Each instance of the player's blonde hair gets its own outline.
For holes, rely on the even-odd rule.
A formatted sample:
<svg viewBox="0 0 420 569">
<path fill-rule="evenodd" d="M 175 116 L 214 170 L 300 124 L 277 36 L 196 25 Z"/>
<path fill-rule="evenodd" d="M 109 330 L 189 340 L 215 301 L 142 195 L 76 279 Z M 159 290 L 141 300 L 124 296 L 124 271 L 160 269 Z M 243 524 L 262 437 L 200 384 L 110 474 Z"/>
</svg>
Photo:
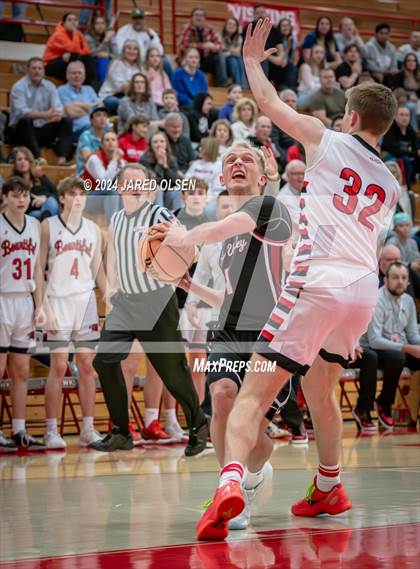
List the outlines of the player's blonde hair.
<svg viewBox="0 0 420 569">
<path fill-rule="evenodd" d="M 85 191 L 84 182 L 81 177 L 75 176 L 69 176 L 60 181 L 57 187 L 59 197 L 61 197 L 75 189 L 79 189 Z"/>
<path fill-rule="evenodd" d="M 364 83 L 351 88 L 347 92 L 347 103 L 349 112 L 355 111 L 360 115 L 361 130 L 367 130 L 377 136 L 384 134 L 390 127 L 395 116 L 397 108 L 397 103 L 391 89 L 381 84 L 375 83 Z"/>
<path fill-rule="evenodd" d="M 251 151 L 256 157 L 261 167 L 263 173 L 265 173 L 266 166 L 265 159 L 263 152 L 258 148 L 247 141 L 243 140 L 244 141 L 239 141 L 232 144 L 224 154 L 222 160 L 222 169 L 226 159 L 229 154 L 237 149 L 245 149 Z"/>
</svg>

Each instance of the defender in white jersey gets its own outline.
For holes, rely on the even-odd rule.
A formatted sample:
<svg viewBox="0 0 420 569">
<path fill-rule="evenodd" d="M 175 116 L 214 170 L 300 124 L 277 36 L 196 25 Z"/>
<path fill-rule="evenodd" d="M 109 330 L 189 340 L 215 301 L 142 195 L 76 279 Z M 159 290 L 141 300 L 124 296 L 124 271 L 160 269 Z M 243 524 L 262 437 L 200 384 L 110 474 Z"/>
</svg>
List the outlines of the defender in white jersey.
<svg viewBox="0 0 420 569">
<path fill-rule="evenodd" d="M 3 436 L 0 430 L 0 451 L 14 451 L 19 448 L 31 451 L 45 450 L 44 446 L 25 432 L 27 380 L 29 373 L 30 352 L 35 348 L 35 325 L 44 325 L 45 319 L 42 309 L 43 278 L 39 262 L 40 238 L 39 221 L 25 214 L 30 202 L 30 185 L 19 176 L 13 176 L 3 187 L 3 200 L 6 206 L 4 211 L 0 216 L 0 379 L 3 378 L 7 366 L 8 376 L 11 380 L 12 420 L 13 442 Z"/>
<path fill-rule="evenodd" d="M 221 472 L 220 484 L 212 504 L 197 525 L 197 539 L 219 539 L 228 536 L 227 522 L 244 508 L 244 500 L 240 486 L 244 465 L 256 443 L 261 422 L 272 400 L 292 372 L 304 374 L 302 385 L 314 426 L 320 461 L 318 471 L 306 497 L 292 506 L 292 514 L 300 516 L 314 516 L 322 513 L 337 514 L 349 509 L 352 505 L 340 481 L 339 463 L 342 423 L 341 415 L 334 391 L 342 369 L 353 356 L 357 340 L 368 326 L 377 298 L 377 252 L 380 231 L 385 227 L 399 196 L 399 188 L 375 151 L 378 140 L 389 127 L 395 115 L 396 103 L 391 90 L 379 84 L 364 84 L 350 89 L 343 124 L 343 134 L 328 131 L 318 119 L 298 113 L 283 103 L 263 73 L 260 63 L 277 50 L 264 48 L 271 26 L 270 20 L 258 21 L 253 32 L 248 28 L 243 53 L 248 79 L 259 108 L 285 132 L 304 146 L 307 161 L 306 190 L 301 199 L 300 239 L 296 249 L 290 275 L 276 306 L 261 334 L 252 361 L 259 367 L 267 358 L 278 363 L 276 372 L 247 374 L 228 421 L 226 437 L 225 465 Z"/>
<path fill-rule="evenodd" d="M 63 380 L 67 367 L 69 344 L 73 342 L 76 352 L 76 361 L 79 374 L 79 393 L 83 417 L 83 426 L 80 436 L 80 446 L 88 446 L 101 438 L 94 429 L 93 422 L 96 387 L 95 382 L 95 372 L 92 365 L 95 346 L 99 338 L 99 321 L 94 288 L 96 282 L 103 295 L 105 294 L 105 278 L 101 262 L 101 237 L 99 227 L 92 221 L 83 217 L 83 211 L 87 202 L 82 179 L 75 177 L 64 178 L 58 186 L 59 198 L 62 210 L 59 215 L 48 218 L 42 222 L 41 265 L 47 269 L 46 292 L 48 323 L 46 327 L 47 343 L 51 349 L 51 365 L 45 389 L 45 397 L 47 430 L 44 440 L 47 448 L 65 448 L 66 443 L 58 433 L 57 426 L 57 411 Z"/>
</svg>

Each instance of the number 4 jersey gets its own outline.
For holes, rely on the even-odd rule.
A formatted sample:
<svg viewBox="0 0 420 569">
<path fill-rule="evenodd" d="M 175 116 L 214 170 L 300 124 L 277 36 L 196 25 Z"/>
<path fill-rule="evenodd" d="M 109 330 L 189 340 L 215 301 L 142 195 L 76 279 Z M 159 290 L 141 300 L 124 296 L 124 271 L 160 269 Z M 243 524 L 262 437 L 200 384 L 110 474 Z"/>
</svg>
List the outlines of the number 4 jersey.
<svg viewBox="0 0 420 569">
<path fill-rule="evenodd" d="M 25 215 L 23 228 L 20 232 L 4 214 L 0 214 L 0 293 L 32 293 L 36 287 L 34 277 L 34 267 L 39 253 L 40 243 L 40 232 L 39 223 L 35 218 Z"/>
<path fill-rule="evenodd" d="M 377 256 L 379 241 L 382 232 L 389 227 L 394 209 L 400 194 L 399 184 L 373 148 L 358 136 L 326 130 L 314 160 L 305 172 L 305 186 L 301 196 L 299 225 L 300 237 L 294 256 L 292 270 L 287 283 L 290 287 L 344 287 L 372 272 L 377 272 Z"/>
<path fill-rule="evenodd" d="M 91 291 L 95 285 L 95 276 L 91 265 L 98 242 L 97 225 L 92 221 L 82 217 L 78 228 L 74 231 L 67 227 L 60 215 L 47 218 L 49 226 L 49 247 L 48 258 L 47 291 L 48 296 L 63 297 Z"/>
</svg>

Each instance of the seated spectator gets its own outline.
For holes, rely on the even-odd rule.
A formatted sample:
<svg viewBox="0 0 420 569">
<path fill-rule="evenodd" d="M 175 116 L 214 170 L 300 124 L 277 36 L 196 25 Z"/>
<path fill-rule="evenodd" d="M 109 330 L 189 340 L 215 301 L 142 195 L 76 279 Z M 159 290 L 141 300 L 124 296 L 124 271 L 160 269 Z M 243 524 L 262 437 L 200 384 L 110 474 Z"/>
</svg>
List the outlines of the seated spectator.
<svg viewBox="0 0 420 569">
<path fill-rule="evenodd" d="M 336 78 L 342 89 L 345 91 L 357 84 L 359 78 L 364 68 L 359 47 L 355 44 L 349 44 L 344 48 L 343 55 L 344 61 L 336 68 L 335 73 Z"/>
<path fill-rule="evenodd" d="M 114 59 L 109 66 L 105 80 L 98 94 L 102 99 L 110 115 L 115 115 L 117 111 L 122 98 L 127 94 L 130 87 L 130 82 L 134 75 L 142 71 L 139 46 L 134 40 L 127 40 L 123 47 L 122 52 L 120 57 Z"/>
<path fill-rule="evenodd" d="M 378 275 L 379 279 L 379 287 L 384 286 L 384 279 L 390 265 L 395 262 L 401 262 L 401 252 L 399 248 L 394 245 L 387 244 L 382 249 L 379 259 L 379 271 Z M 419 290 L 419 274 L 409 267 L 409 282 L 407 292 L 415 301 L 419 296 L 418 292 Z"/>
<path fill-rule="evenodd" d="M 278 34 L 275 41 L 277 42 L 274 46 L 277 50 L 277 54 L 269 55 L 269 78 L 277 90 L 288 88 L 297 89 L 297 71 L 295 63 L 296 55 L 297 41 L 293 34 L 292 24 L 288 18 L 282 18 L 277 26 Z"/>
<path fill-rule="evenodd" d="M 344 115 L 339 114 L 334 117 L 333 118 L 331 124 L 331 129 L 336 132 L 342 132 L 342 128 L 343 120 Z"/>
<path fill-rule="evenodd" d="M 319 90 L 312 95 L 308 103 L 308 108 L 312 114 L 314 116 L 318 118 L 327 126 L 331 126 L 332 118 L 338 114 L 344 114 L 346 102 L 345 96 L 342 90 L 337 88 L 334 71 L 331 69 L 322 69 L 320 76 L 321 86 Z"/>
<path fill-rule="evenodd" d="M 186 51 L 185 57 L 183 61 L 182 66 L 175 70 L 173 77 L 173 86 L 177 93 L 179 102 L 182 107 L 188 107 L 190 106 L 195 95 L 201 92 L 208 92 L 208 86 L 207 79 L 204 73 L 199 69 L 200 57 L 198 50 L 195 48 L 191 48 Z"/>
<path fill-rule="evenodd" d="M 263 147 L 269 148 L 272 152 L 274 157 L 277 162 L 280 172 L 283 168 L 282 167 L 285 161 L 285 157 L 281 153 L 278 148 L 274 145 L 270 137 L 272 130 L 272 121 L 267 117 L 261 114 L 256 121 L 255 132 L 255 136 L 249 136 L 248 139 L 253 145 L 259 148 Z"/>
<path fill-rule="evenodd" d="M 169 183 L 174 188 L 178 180 L 183 176 L 179 170 L 176 158 L 172 153 L 170 144 L 164 132 L 157 131 L 150 138 L 148 148 L 139 162 L 149 169 L 154 174 L 158 184 L 165 180 L 165 184 Z M 181 191 L 166 191 L 159 189 L 155 199 L 155 203 L 162 205 L 173 211 L 180 209 L 182 205 Z"/>
<path fill-rule="evenodd" d="M 399 201 L 397 205 L 397 212 L 401 211 L 407 214 L 412 218 L 413 214 L 412 208 L 411 201 L 407 186 L 404 182 L 400 166 L 397 161 L 389 160 L 384 163 L 390 171 L 394 176 L 398 182 L 400 186 L 401 192 Z"/>
<path fill-rule="evenodd" d="M 48 38 L 43 58 L 45 65 L 45 70 L 47 75 L 64 81 L 68 64 L 73 61 L 80 60 L 83 62 L 86 72 L 86 82 L 89 86 L 96 78 L 96 66 L 94 58 L 91 54 L 91 50 L 82 33 L 78 29 L 78 17 L 73 13 L 66 13 L 56 28 L 52 35 Z"/>
<path fill-rule="evenodd" d="M 282 187 L 277 197 L 288 208 L 293 225 L 294 233 L 299 234 L 299 223 L 300 209 L 299 202 L 304 183 L 304 179 L 306 167 L 305 163 L 299 160 L 291 160 L 286 166 L 284 176 L 283 176 L 287 183 Z"/>
<path fill-rule="evenodd" d="M 185 173 L 189 166 L 192 160 L 194 160 L 196 156 L 192 145 L 190 139 L 182 134 L 182 119 L 180 113 L 170 113 L 165 117 L 164 124 L 164 130 L 167 136 L 170 146 L 171 153 L 173 154 L 177 161 L 178 167 L 181 172 Z"/>
<path fill-rule="evenodd" d="M 325 67 L 325 49 L 320 45 L 315 44 L 311 49 L 308 62 L 302 63 L 299 69 L 298 95 L 298 107 L 305 108 L 310 98 L 321 86 L 320 79 L 320 73 Z"/>
<path fill-rule="evenodd" d="M 118 132 L 122 132 L 128 120 L 134 116 L 142 116 L 148 119 L 150 122 L 159 120 L 156 105 L 151 99 L 148 80 L 145 74 L 141 73 L 136 73 L 130 80 L 127 96 L 122 98 L 118 108 Z"/>
<path fill-rule="evenodd" d="M 107 29 L 105 19 L 101 14 L 96 14 L 93 19 L 89 30 L 85 35 L 86 42 L 90 48 L 92 56 L 95 58 L 97 79 L 99 84 L 100 84 L 104 81 L 111 58 L 113 45 L 113 39 L 116 33 L 111 29 Z"/>
<path fill-rule="evenodd" d="M 420 67 L 416 55 L 410 51 L 405 57 L 402 63 L 400 71 L 393 77 L 393 87 L 396 88 L 402 87 L 411 95 L 415 95 L 415 101 L 420 93 Z"/>
<path fill-rule="evenodd" d="M 404 107 L 398 107 L 394 121 L 390 128 L 384 136 L 382 142 L 382 150 L 387 155 L 397 159 L 402 159 L 404 165 L 408 189 L 411 189 L 411 184 L 415 175 L 419 170 L 419 151 L 416 133 L 410 124 L 410 110 Z"/>
<path fill-rule="evenodd" d="M 389 41 L 390 29 L 389 23 L 379 23 L 375 29 L 375 36 L 369 39 L 366 45 L 366 49 L 367 69 L 379 83 L 389 82 L 392 75 L 396 73 L 397 69 L 396 60 L 396 47 Z"/>
<path fill-rule="evenodd" d="M 404 264 L 397 262 L 390 265 L 385 276 L 384 285 L 380 290 L 377 304 L 366 334 L 361 339 L 361 345 L 375 351 L 377 356 L 377 367 L 383 370 L 383 385 L 382 392 L 376 400 L 376 407 L 379 423 L 384 429 L 393 430 L 392 412 L 391 408 L 394 402 L 399 379 L 403 368 L 407 366 L 413 371 L 419 371 L 420 349 L 420 336 L 418 330 L 415 304 L 413 300 L 406 292 L 408 284 L 408 270 Z M 361 413 L 369 412 L 373 406 L 376 390 L 376 369 L 369 385 L 360 384 L 364 408 L 359 409 L 360 401 L 357 408 Z"/>
<path fill-rule="evenodd" d="M 92 87 L 84 84 L 85 78 L 85 69 L 84 64 L 80 61 L 74 61 L 68 65 L 66 73 L 67 83 L 57 88 L 57 90 L 60 100 L 64 107 L 65 114 L 72 120 L 73 142 L 77 142 L 82 132 L 90 127 L 90 113 L 93 107 L 100 103 L 98 96 Z"/>
<path fill-rule="evenodd" d="M 132 9 L 131 15 L 132 19 L 131 23 L 125 25 L 119 28 L 115 38 L 115 46 L 117 54 L 122 54 L 125 45 L 128 40 L 137 44 L 140 51 L 139 58 L 144 62 L 148 50 L 152 48 L 157 48 L 159 52 L 162 56 L 164 51 L 158 34 L 153 29 L 146 26 L 145 23 L 145 15 L 143 10 L 139 8 Z"/>
<path fill-rule="evenodd" d="M 218 116 L 219 119 L 226 119 L 230 122 L 232 122 L 232 115 L 234 108 L 235 104 L 243 97 L 242 90 L 242 86 L 235 84 L 232 85 L 227 88 L 227 103 L 220 108 Z"/>
<path fill-rule="evenodd" d="M 220 35 L 220 39 L 222 47 L 222 52 L 225 58 L 227 74 L 234 84 L 240 85 L 241 87 L 245 87 L 247 83 L 245 76 L 245 70 L 242 55 L 242 47 L 243 39 L 241 33 L 239 22 L 235 17 L 229 17 L 225 22 Z"/>
<path fill-rule="evenodd" d="M 138 163 L 146 150 L 148 146 L 148 140 L 146 136 L 149 128 L 150 122 L 146 117 L 138 116 L 134 116 L 128 120 L 123 134 L 119 138 L 119 146 L 123 153 L 122 158 L 127 162 L 131 162 Z"/>
<path fill-rule="evenodd" d="M 194 143 L 199 143 L 202 139 L 208 135 L 211 125 L 217 118 L 218 113 L 216 109 L 213 108 L 213 97 L 207 93 L 198 93 L 194 98 L 192 104 L 192 108 L 187 115 L 190 126 L 190 140 Z"/>
<path fill-rule="evenodd" d="M 163 107 L 163 94 L 165 90 L 173 88 L 168 76 L 163 68 L 162 61 L 162 57 L 158 49 L 154 47 L 147 50 L 144 66 L 144 73 L 148 79 L 152 101 L 159 107 Z"/>
<path fill-rule="evenodd" d="M 413 30 L 410 34 L 409 39 L 409 43 L 404 44 L 400 46 L 397 52 L 396 58 L 399 66 L 401 65 L 405 57 L 409 53 L 414 53 L 420 66 L 420 30 Z"/>
<path fill-rule="evenodd" d="M 40 157 L 40 150 L 42 146 L 52 146 L 56 140 L 55 149 L 58 164 L 63 164 L 72 157 L 72 124 L 69 118 L 64 117 L 64 109 L 56 88 L 53 83 L 45 79 L 44 64 L 40 58 L 35 57 L 28 60 L 26 75 L 15 83 L 11 89 L 9 126 L 12 130 L 11 134 L 13 139 L 30 149 L 36 159 Z"/>
<path fill-rule="evenodd" d="M 217 119 L 212 125 L 210 131 L 210 136 L 215 138 L 220 146 L 218 152 L 220 158 L 227 149 L 233 142 L 233 134 L 229 120 L 223 119 Z"/>
<path fill-rule="evenodd" d="M 232 113 L 232 130 L 235 142 L 239 140 L 245 140 L 250 136 L 254 136 L 255 132 L 256 119 L 258 115 L 258 109 L 255 102 L 251 99 L 244 97 L 237 102 Z"/>
<path fill-rule="evenodd" d="M 163 92 L 162 100 L 163 98 L 163 107 L 160 109 L 158 109 L 158 115 L 160 119 L 164 119 L 169 113 L 178 113 L 181 117 L 183 125 L 182 130 L 182 134 L 188 138 L 189 138 L 190 134 L 189 122 L 186 115 L 179 111 L 179 107 L 178 103 L 177 92 L 173 89 L 168 89 Z"/>
<path fill-rule="evenodd" d="M 288 148 L 295 144 L 295 142 L 292 138 L 273 123 L 272 128 L 272 132 L 270 138 L 279 149 L 286 152 Z M 286 104 L 296 111 L 297 108 L 297 98 L 296 94 L 293 90 L 289 89 L 285 89 L 278 93 L 279 98 Z"/>
<path fill-rule="evenodd" d="M 348 17 L 343 17 L 340 21 L 339 28 L 339 32 L 333 35 L 334 36 L 338 51 L 343 55 L 345 48 L 349 45 L 357 45 L 360 53 L 362 57 L 365 57 L 366 52 L 366 48 L 364 43 L 360 36 L 358 31 L 352 18 Z"/>
<path fill-rule="evenodd" d="M 199 178 L 206 181 L 208 188 L 208 202 L 216 200 L 217 196 L 224 188 L 220 185 L 220 177 L 222 174 L 222 166 L 218 151 L 219 149 L 217 140 L 213 137 L 202 138 L 199 149 L 199 159 L 192 162 L 185 174 L 185 178 Z"/>
<path fill-rule="evenodd" d="M 85 168 L 85 164 L 89 157 L 100 149 L 102 135 L 110 129 L 108 122 L 108 112 L 104 106 L 100 104 L 92 108 L 90 115 L 90 120 L 91 126 L 80 135 L 77 146 L 76 153 L 76 170 L 77 176 L 82 176 L 83 172 Z"/>
<path fill-rule="evenodd" d="M 387 245 L 394 245 L 401 251 L 401 261 L 412 268 L 412 269 L 420 273 L 420 255 L 417 243 L 411 236 L 412 227 L 412 222 L 411 218 L 408 214 L 400 212 L 394 215 L 394 233 L 396 234 L 387 240 Z"/>
<path fill-rule="evenodd" d="M 12 176 L 19 176 L 27 181 L 31 189 L 31 199 L 30 204 L 25 213 L 37 218 L 41 221 L 47 217 L 59 214 L 59 207 L 57 190 L 51 181 L 41 170 L 37 165 L 34 157 L 31 151 L 25 147 L 15 147 L 12 154 L 13 160 L 13 165 Z"/>
<path fill-rule="evenodd" d="M 200 69 L 204 72 L 208 72 L 214 74 L 216 86 L 225 86 L 227 78 L 226 73 L 226 66 L 222 52 L 222 46 L 219 38 L 214 29 L 206 23 L 206 13 L 203 8 L 197 7 L 192 10 L 190 22 L 184 27 L 180 35 L 179 50 L 179 59 L 182 60 L 186 55 L 189 48 L 194 47 L 198 50 L 200 57 Z M 184 104 L 180 98 L 181 105 Z"/>
<path fill-rule="evenodd" d="M 92 214 L 97 213 L 104 214 L 108 222 L 112 216 L 119 208 L 120 200 L 116 188 L 112 187 L 118 173 L 119 169 L 123 167 L 125 163 L 122 158 L 124 152 L 119 148 L 117 135 L 110 130 L 102 135 L 100 149 L 89 157 L 86 163 L 82 178 L 91 183 L 92 190 L 87 197 L 86 211 Z M 102 185 L 100 181 L 104 182 Z"/>
<path fill-rule="evenodd" d="M 413 128 L 416 132 L 418 123 L 417 116 L 417 102 L 414 102 L 414 100 L 409 100 L 409 96 L 407 91 L 401 87 L 397 87 L 393 92 L 394 96 L 397 101 L 398 107 L 404 107 L 410 110 L 410 123 Z"/>
<path fill-rule="evenodd" d="M 332 21 L 330 17 L 326 16 L 320 16 L 316 22 L 315 31 L 308 33 L 305 37 L 301 47 L 302 51 L 302 55 L 304 62 L 308 61 L 311 54 L 310 49 L 316 44 L 321 45 L 325 50 L 325 56 L 328 67 L 335 69 L 341 62 L 341 58 L 334 38 Z"/>
</svg>

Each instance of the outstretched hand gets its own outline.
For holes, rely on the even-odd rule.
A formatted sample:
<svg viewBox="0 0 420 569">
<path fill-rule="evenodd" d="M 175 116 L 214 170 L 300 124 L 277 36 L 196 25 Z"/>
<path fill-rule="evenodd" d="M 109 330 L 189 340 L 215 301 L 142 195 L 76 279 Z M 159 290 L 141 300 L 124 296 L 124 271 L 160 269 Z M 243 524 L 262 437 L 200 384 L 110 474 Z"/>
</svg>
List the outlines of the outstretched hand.
<svg viewBox="0 0 420 569">
<path fill-rule="evenodd" d="M 271 21 L 267 18 L 258 20 L 252 33 L 252 23 L 250 23 L 247 29 L 246 36 L 243 48 L 243 55 L 244 61 L 249 60 L 255 60 L 259 63 L 267 59 L 269 56 L 277 53 L 277 48 L 271 48 L 265 51 L 265 46 L 272 26 Z"/>
</svg>

